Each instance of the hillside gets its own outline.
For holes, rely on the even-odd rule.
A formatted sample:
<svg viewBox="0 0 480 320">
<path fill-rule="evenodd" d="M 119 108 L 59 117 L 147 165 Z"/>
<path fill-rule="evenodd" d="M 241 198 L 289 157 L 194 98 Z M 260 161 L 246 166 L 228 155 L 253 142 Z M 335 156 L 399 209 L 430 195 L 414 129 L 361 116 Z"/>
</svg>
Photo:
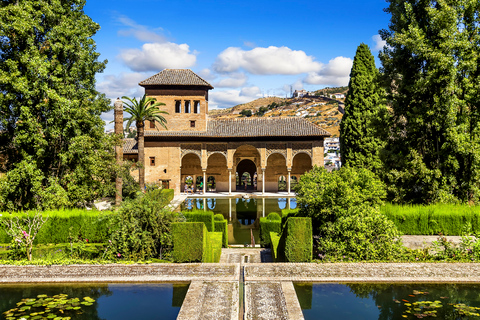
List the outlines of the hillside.
<svg viewBox="0 0 480 320">
<path fill-rule="evenodd" d="M 315 124 L 323 128 L 332 134 L 332 137 L 339 137 L 339 125 L 343 115 L 339 111 L 339 103 L 342 107 L 344 98 L 336 100 L 320 96 L 310 96 L 301 98 L 286 98 L 270 97 L 257 99 L 248 103 L 235 106 L 231 108 L 211 110 L 209 112 L 210 117 L 220 119 L 243 117 L 240 113 L 244 110 L 251 110 L 253 117 L 279 117 L 298 116 L 303 117 Z M 336 93 L 346 93 L 346 87 L 340 88 L 329 88 L 329 91 Z"/>
</svg>

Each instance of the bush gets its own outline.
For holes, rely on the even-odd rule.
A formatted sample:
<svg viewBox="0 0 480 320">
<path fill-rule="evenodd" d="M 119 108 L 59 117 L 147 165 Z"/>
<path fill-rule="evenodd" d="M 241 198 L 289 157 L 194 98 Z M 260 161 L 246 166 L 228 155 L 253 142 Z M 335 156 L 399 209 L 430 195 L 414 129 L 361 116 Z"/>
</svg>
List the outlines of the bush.
<svg viewBox="0 0 480 320">
<path fill-rule="evenodd" d="M 381 212 L 396 225 L 401 233 L 411 235 L 433 235 L 441 233 L 445 235 L 463 235 L 465 231 L 465 226 L 470 224 L 472 233 L 480 233 L 480 207 L 475 206 L 450 204 L 420 205 L 399 205 L 387 204 L 381 207 Z"/>
<path fill-rule="evenodd" d="M 281 218 L 279 214 L 275 212 L 271 212 L 267 217 L 260 217 L 260 231 L 259 229 L 260 236 L 260 243 L 262 247 L 269 247 L 271 243 L 270 240 L 270 232 L 281 233 Z"/>
<path fill-rule="evenodd" d="M 283 232 L 282 237 L 285 237 L 285 258 L 286 262 L 310 262 L 312 258 L 313 246 L 312 223 L 310 218 L 293 217 L 288 219 L 285 230 Z"/>
<path fill-rule="evenodd" d="M 215 214 L 214 217 L 214 221 L 222 221 L 224 220 L 224 216 L 221 214 Z"/>
<path fill-rule="evenodd" d="M 302 176 L 296 188 L 297 194 L 297 200 L 300 210 L 300 216 L 312 217 L 313 228 L 314 234 L 320 234 L 323 228 L 327 225 L 334 222 L 340 217 L 345 215 L 350 208 L 356 207 L 362 205 L 378 207 L 383 203 L 386 193 L 384 184 L 369 170 L 362 168 L 357 168 L 343 167 L 339 170 L 329 172 L 323 167 L 320 168 L 315 166 L 311 171 Z"/>
<path fill-rule="evenodd" d="M 392 222 L 386 219 L 386 217 L 374 208 L 366 206 L 358 206 L 360 207 L 350 208 L 347 213 L 338 219 L 335 223 L 331 223 L 324 229 L 323 233 L 318 242 L 318 250 L 323 253 L 327 259 L 340 259 L 351 258 L 355 260 L 389 260 L 395 258 L 402 250 L 400 235 Z"/>
<path fill-rule="evenodd" d="M 223 218 L 223 215 L 219 215 L 221 216 L 223 220 L 221 221 L 215 220 L 214 223 L 214 231 L 222 233 L 222 247 L 227 248 L 228 246 L 228 221 Z"/>
<path fill-rule="evenodd" d="M 36 237 L 34 244 L 50 244 L 69 243 L 71 237 L 88 239 L 90 243 L 102 243 L 107 242 L 111 234 L 110 225 L 110 219 L 114 214 L 109 211 L 99 211 L 93 210 L 89 211 L 84 209 L 62 209 L 58 210 L 43 211 L 42 215 L 49 218 L 42 227 Z M 28 212 L 21 212 L 9 213 L 3 212 L 1 219 L 9 219 L 17 216 L 21 218 L 26 216 Z M 11 241 L 11 237 L 8 236 L 4 230 L 0 228 L 0 243 L 7 243 Z"/>
<path fill-rule="evenodd" d="M 208 232 L 204 223 L 200 222 L 180 222 L 172 224 L 172 230 L 173 248 L 172 257 L 175 262 L 203 262 L 204 252 L 207 252 L 207 242 Z"/>
<path fill-rule="evenodd" d="M 280 236 L 279 234 L 274 232 L 270 232 L 270 238 L 272 253 L 272 257 L 275 262 L 280 261 L 278 255 L 278 249 L 280 240 Z"/>
<path fill-rule="evenodd" d="M 207 228 L 208 232 L 212 232 L 214 231 L 214 227 L 213 212 L 211 211 L 195 210 L 191 210 L 193 211 L 186 211 L 182 212 L 182 213 L 186 219 L 187 222 L 203 222 Z"/>
<path fill-rule="evenodd" d="M 213 262 L 217 263 L 220 261 L 222 246 L 222 233 L 220 232 L 211 232 L 208 234 L 210 243 L 209 250 L 211 250 L 211 255 L 210 253 L 211 258 L 203 262 Z"/>
<path fill-rule="evenodd" d="M 178 220 L 177 214 L 165 208 L 166 200 L 154 192 L 148 192 L 135 199 L 124 201 L 117 214 L 112 220 L 112 227 L 114 231 L 111 238 L 111 246 L 112 254 L 118 257 L 123 257 L 130 260 L 143 260 L 149 258 L 156 258 L 163 259 L 165 254 L 168 254 L 172 246 L 171 225 Z"/>
</svg>

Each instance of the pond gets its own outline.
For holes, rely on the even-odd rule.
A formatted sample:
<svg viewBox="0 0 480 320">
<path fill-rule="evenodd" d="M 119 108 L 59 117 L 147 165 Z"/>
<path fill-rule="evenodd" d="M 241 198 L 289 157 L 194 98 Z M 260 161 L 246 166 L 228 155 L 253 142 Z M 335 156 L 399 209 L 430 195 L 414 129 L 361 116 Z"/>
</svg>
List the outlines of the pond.
<svg viewBox="0 0 480 320">
<path fill-rule="evenodd" d="M 212 211 L 216 214 L 220 213 L 228 220 L 229 236 L 229 244 L 250 244 L 251 240 L 251 231 L 255 238 L 255 243 L 259 244 L 259 218 L 267 216 L 271 212 L 281 213 L 282 209 L 295 209 L 297 205 L 295 198 L 252 198 L 246 199 L 229 197 L 231 198 L 187 198 L 181 206 L 181 210 L 190 210 L 195 209 Z"/>
<path fill-rule="evenodd" d="M 343 284 L 333 283 L 297 283 L 294 284 L 300 304 L 306 320 L 315 319 L 327 320 L 332 319 L 338 320 L 347 319 L 366 320 L 379 319 L 384 320 L 434 318 L 449 320 L 458 319 L 480 319 L 480 284 L 420 284 L 416 283 L 398 284 L 347 283 Z"/>
<path fill-rule="evenodd" d="M 57 317 L 70 317 L 77 320 L 114 319 L 176 319 L 188 289 L 188 284 L 183 283 L 177 284 L 163 284 L 159 283 L 139 284 L 112 283 L 106 284 L 82 284 L 10 284 L 0 285 L 0 319 L 20 319 L 28 314 L 28 319 L 53 319 Z M 9 313 L 4 313 L 15 308 L 22 309 Z M 22 302 L 18 307 L 18 302 Z"/>
</svg>

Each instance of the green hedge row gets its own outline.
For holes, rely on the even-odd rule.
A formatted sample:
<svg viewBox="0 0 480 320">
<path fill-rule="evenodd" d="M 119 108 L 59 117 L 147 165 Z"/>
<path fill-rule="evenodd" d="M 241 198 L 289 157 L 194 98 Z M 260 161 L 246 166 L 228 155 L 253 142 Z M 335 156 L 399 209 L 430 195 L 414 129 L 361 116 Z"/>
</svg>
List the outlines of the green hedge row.
<svg viewBox="0 0 480 320">
<path fill-rule="evenodd" d="M 215 232 L 218 232 L 222 234 L 222 239 L 221 244 L 222 242 L 222 247 L 227 248 L 228 246 L 228 221 L 224 219 L 223 221 L 214 221 L 214 228 Z"/>
<path fill-rule="evenodd" d="M 285 227 L 280 235 L 274 232 L 270 233 L 271 244 L 272 248 L 274 261 L 299 262 L 311 262 L 313 251 L 313 239 L 311 218 L 297 217 L 290 217 L 286 222 Z"/>
<path fill-rule="evenodd" d="M 211 211 L 195 210 L 191 210 L 193 211 L 184 211 L 182 212 L 185 217 L 187 222 L 203 222 L 207 228 L 208 232 L 213 232 L 214 230 L 214 213 Z"/>
<path fill-rule="evenodd" d="M 221 254 L 222 242 L 222 232 L 208 232 L 204 223 L 200 222 L 180 222 L 172 224 L 172 231 L 173 249 L 172 256 L 175 262 L 219 262 Z"/>
<path fill-rule="evenodd" d="M 259 232 L 260 236 L 260 245 L 263 247 L 268 247 L 271 245 L 270 236 L 271 232 L 277 233 L 281 233 L 281 217 L 276 212 L 272 212 L 266 217 L 260 217 L 260 228 Z"/>
<path fill-rule="evenodd" d="M 63 210 L 42 211 L 42 215 L 49 218 L 41 228 L 35 239 L 35 244 L 46 244 L 51 243 L 55 244 L 62 243 L 70 243 L 70 235 L 75 242 L 78 238 L 88 239 L 90 243 L 103 243 L 108 241 L 110 235 L 109 222 L 111 217 L 114 213 L 107 211 L 103 211 L 76 209 L 67 209 Z M 9 213 L 3 212 L 0 219 L 9 219 L 17 217 L 21 219 L 27 216 L 28 213 L 24 212 Z M 3 228 L 0 227 L 0 243 L 9 243 L 11 239 Z M 32 215 L 35 213 L 31 212 L 28 214 Z"/>
<path fill-rule="evenodd" d="M 172 257 L 175 262 L 201 262 L 203 259 L 204 253 L 207 249 L 207 240 L 208 232 L 204 223 L 200 222 L 180 222 L 172 224 L 172 232 L 173 248 Z"/>
<path fill-rule="evenodd" d="M 438 204 L 425 206 L 421 205 L 409 205 L 403 206 L 399 205 L 387 204 L 381 208 L 381 212 L 396 225 L 400 232 L 409 235 L 435 235 L 441 233 L 445 235 L 461 235 L 468 231 L 466 226 L 470 226 L 472 232 L 480 232 L 480 206 Z"/>
<path fill-rule="evenodd" d="M 312 223 L 311 218 L 301 217 L 293 217 L 288 219 L 286 226 L 286 228 L 283 233 L 285 238 L 285 260 L 288 262 L 311 262 L 313 251 L 313 242 Z"/>
</svg>

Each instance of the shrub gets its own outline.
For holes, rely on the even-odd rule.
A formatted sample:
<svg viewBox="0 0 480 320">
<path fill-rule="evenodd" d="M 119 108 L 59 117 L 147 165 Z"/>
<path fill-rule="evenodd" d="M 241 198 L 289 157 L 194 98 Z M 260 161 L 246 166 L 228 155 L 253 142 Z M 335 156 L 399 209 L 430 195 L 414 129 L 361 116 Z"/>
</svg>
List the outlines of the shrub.
<svg viewBox="0 0 480 320">
<path fill-rule="evenodd" d="M 171 225 L 178 220 L 177 214 L 165 208 L 165 199 L 154 192 L 148 192 L 135 199 L 124 201 L 118 212 L 112 220 L 112 226 L 114 231 L 111 238 L 111 244 L 112 254 L 126 258 L 130 260 L 143 260 L 147 258 L 164 258 L 164 254 L 168 252 L 172 246 Z"/>
<path fill-rule="evenodd" d="M 214 221 L 222 221 L 224 220 L 224 216 L 221 214 L 215 214 L 214 217 Z"/>
<path fill-rule="evenodd" d="M 310 262 L 312 258 L 313 245 L 312 243 L 313 239 L 312 230 L 312 223 L 310 218 L 293 217 L 288 219 L 285 230 L 283 232 L 282 237 L 285 237 L 285 260 L 288 262 Z"/>
<path fill-rule="evenodd" d="M 34 244 L 62 243 L 66 243 L 70 242 L 70 237 L 74 237 L 88 239 L 92 243 L 103 243 L 109 240 L 110 234 L 110 219 L 113 213 L 109 211 L 99 211 L 93 210 L 89 211 L 84 209 L 62 209 L 41 212 L 48 219 L 42 227 L 36 237 Z M 4 219 L 16 217 L 23 218 L 29 213 L 27 212 L 4 213 L 0 219 Z M 0 243 L 7 243 L 11 241 L 11 237 L 6 234 L 5 230 L 0 228 Z"/>
<path fill-rule="evenodd" d="M 214 221 L 214 231 L 217 232 L 221 232 L 222 234 L 222 247 L 227 248 L 228 246 L 228 221 L 223 218 L 223 215 L 220 214 L 223 220 L 221 221 L 217 221 L 219 220 Z"/>
<path fill-rule="evenodd" d="M 269 247 L 271 243 L 270 240 L 270 234 L 271 232 L 280 233 L 281 231 L 281 218 L 279 214 L 275 212 L 271 212 L 267 217 L 264 217 L 260 218 L 260 243 L 262 247 Z"/>
<path fill-rule="evenodd" d="M 207 242 L 208 232 L 203 222 L 180 222 L 172 224 L 172 230 L 173 248 L 172 257 L 175 262 L 202 262 L 204 257 L 204 252 L 206 252 L 208 243 Z"/>
<path fill-rule="evenodd" d="M 272 251 L 272 257 L 274 261 L 279 261 L 278 253 L 278 249 L 280 240 L 280 236 L 279 234 L 274 232 L 270 232 L 269 237 L 270 235 L 270 239 Z"/>
<path fill-rule="evenodd" d="M 387 218 L 393 222 L 402 233 L 412 235 L 432 235 L 441 233 L 447 235 L 463 235 L 465 226 L 470 224 L 472 233 L 480 233 L 480 207 L 474 206 L 454 204 L 414 205 L 399 205 L 387 204 L 381 207 L 381 211 Z"/>
<path fill-rule="evenodd" d="M 347 213 L 338 219 L 335 223 L 331 223 L 325 228 L 323 233 L 318 242 L 318 247 L 319 251 L 324 253 L 327 258 L 341 259 L 342 258 L 351 258 L 355 260 L 388 260 L 396 257 L 397 254 L 402 251 L 400 235 L 392 222 L 387 220 L 386 217 L 374 208 L 366 206 L 359 206 L 361 207 L 350 208 Z"/>
<path fill-rule="evenodd" d="M 203 262 L 213 262 L 217 263 L 220 261 L 222 246 L 222 233 L 220 232 L 211 232 L 207 235 L 209 236 L 209 240 L 211 244 L 209 248 L 211 251 L 211 258 Z"/>
<path fill-rule="evenodd" d="M 214 227 L 213 212 L 211 211 L 195 210 L 191 210 L 193 211 L 186 211 L 182 212 L 182 213 L 186 219 L 187 222 L 203 222 L 207 228 L 208 232 L 212 232 L 214 231 Z"/>
</svg>

